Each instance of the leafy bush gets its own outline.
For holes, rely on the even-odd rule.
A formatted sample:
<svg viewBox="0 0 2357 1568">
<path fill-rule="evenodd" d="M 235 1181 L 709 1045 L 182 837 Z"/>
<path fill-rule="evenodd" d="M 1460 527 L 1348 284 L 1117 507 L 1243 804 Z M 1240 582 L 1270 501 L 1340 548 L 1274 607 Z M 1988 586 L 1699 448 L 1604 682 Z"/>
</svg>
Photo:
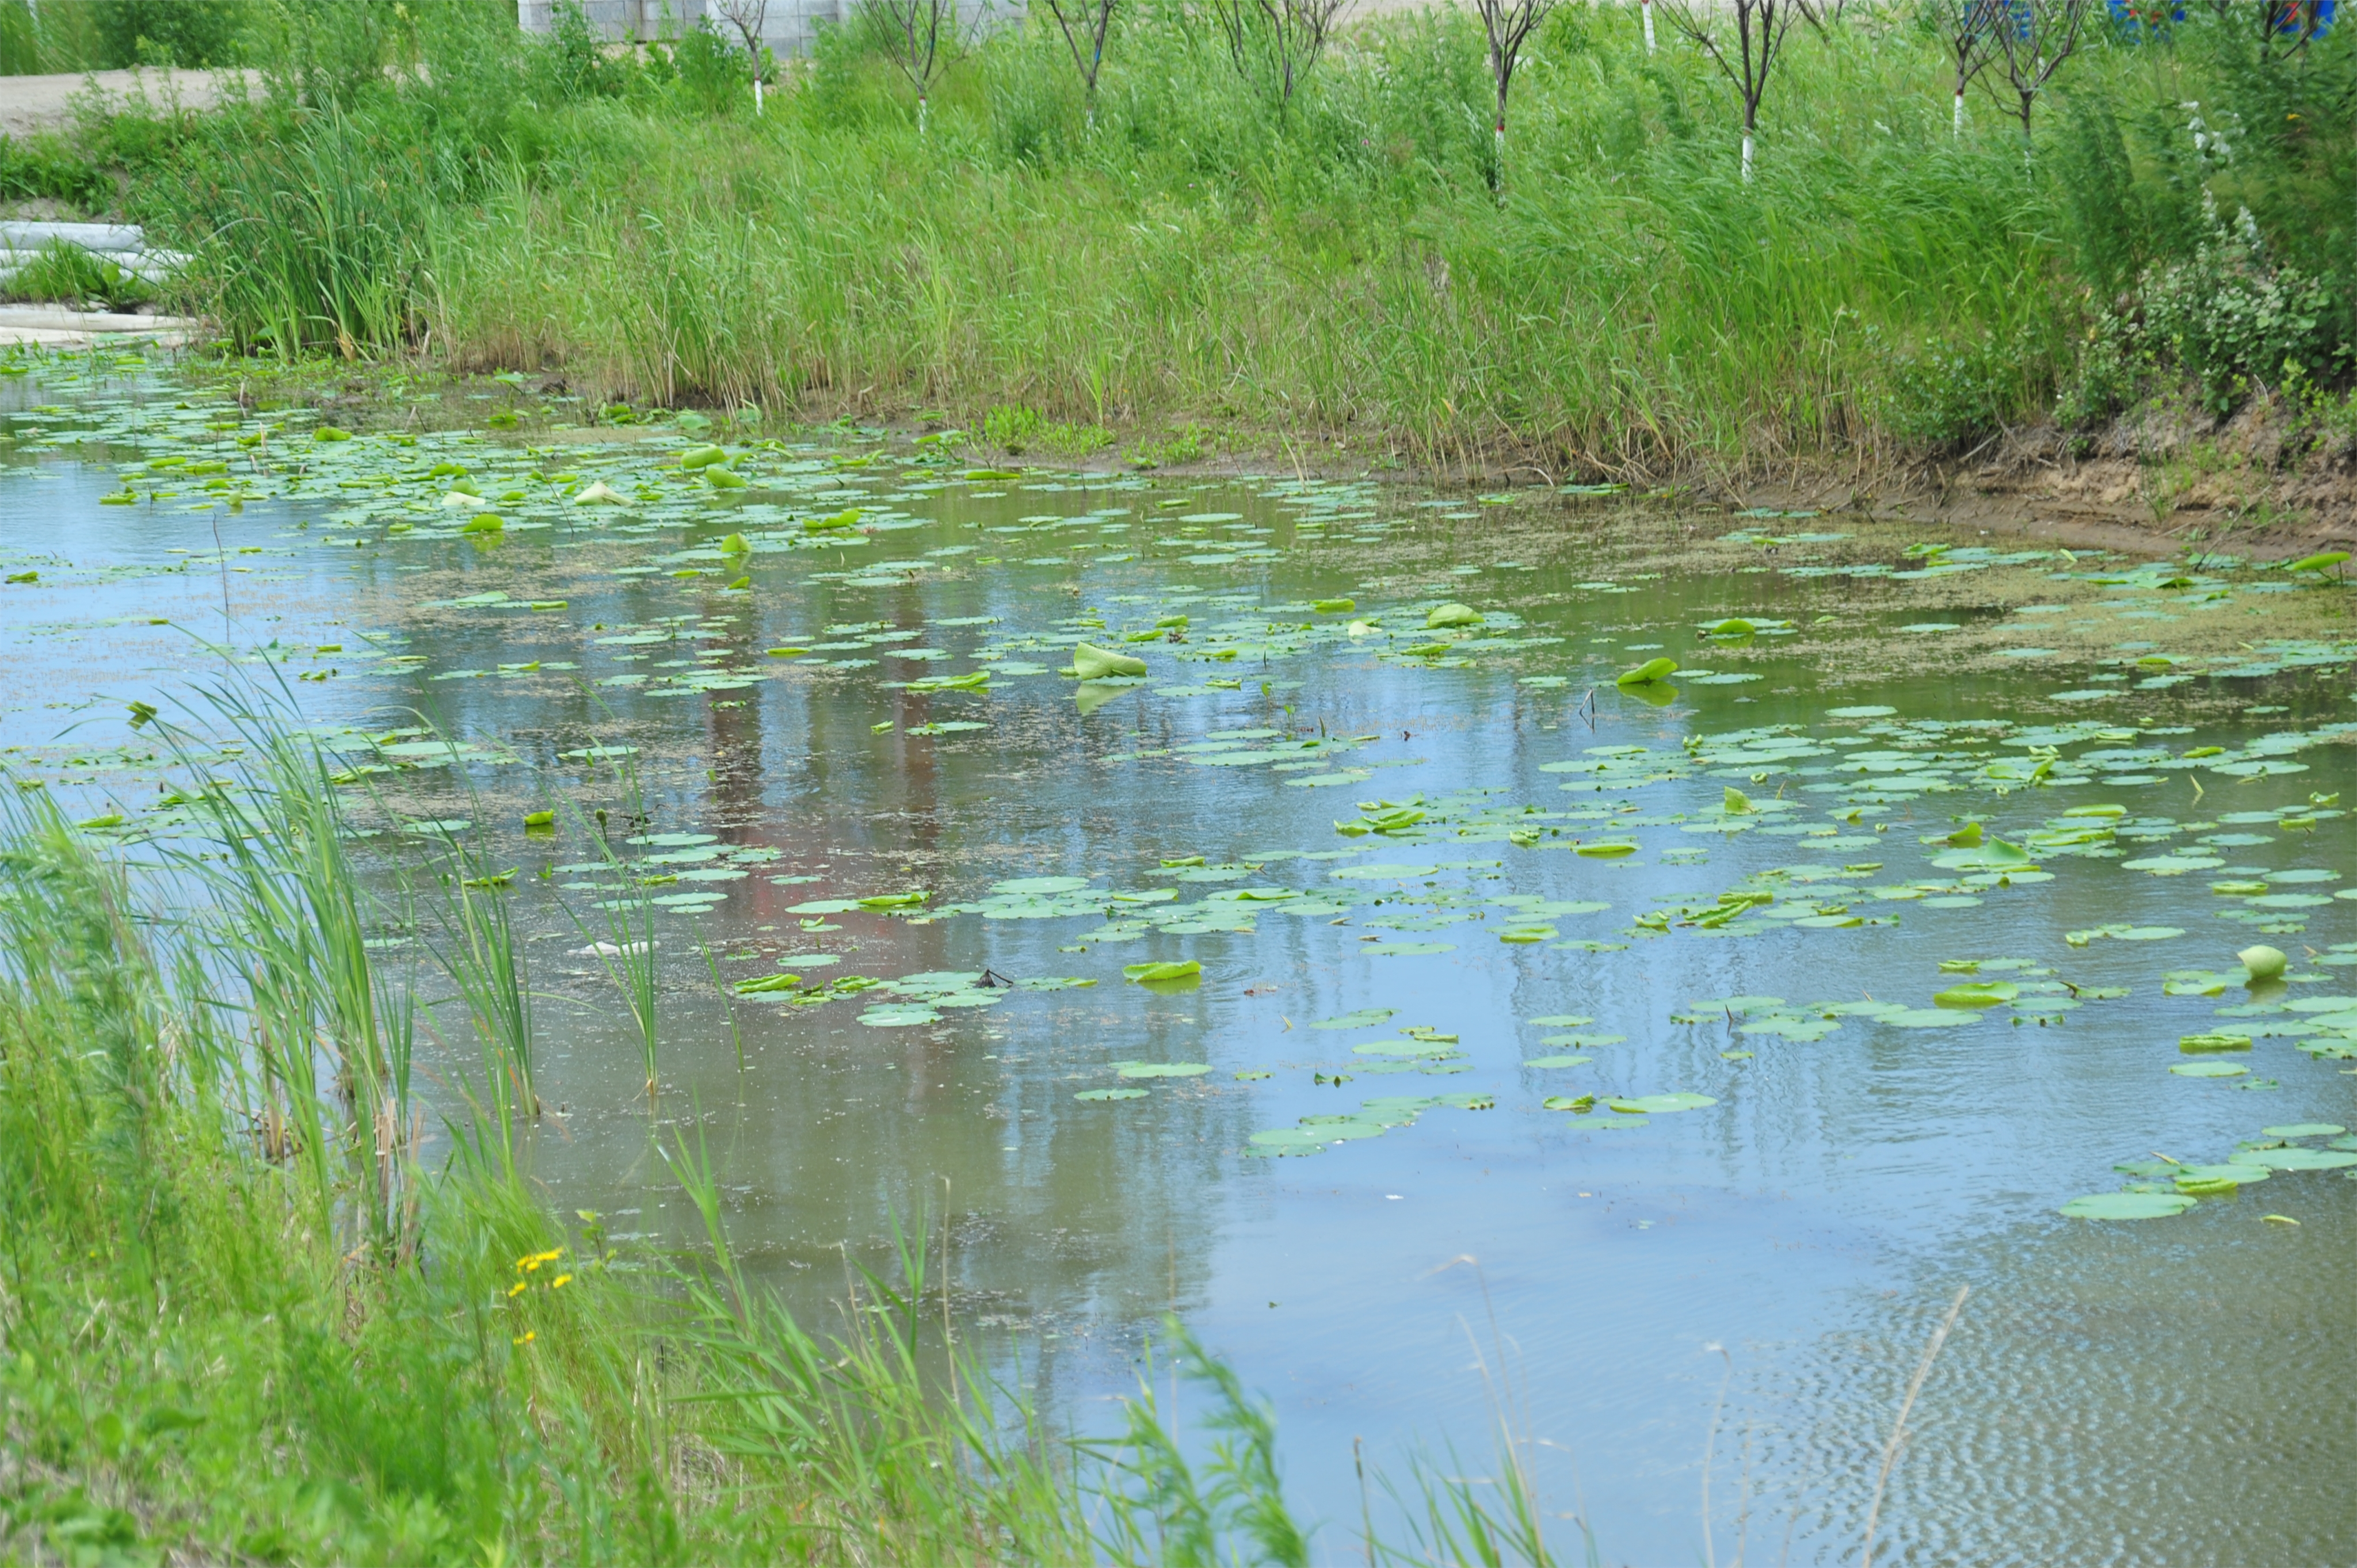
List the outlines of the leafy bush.
<svg viewBox="0 0 2357 1568">
<path fill-rule="evenodd" d="M 2324 329 L 2333 302 L 2327 286 L 2291 266 L 2271 266 L 2255 222 L 2245 209 L 2230 230 L 2212 209 L 2209 212 L 2211 232 L 2190 259 L 2157 267 L 2145 275 L 2142 295 L 2146 330 L 2152 343 L 2199 382 L 2206 406 L 2222 416 L 2240 403 L 2253 383 L 2275 384 L 2292 371 L 2313 376 L 2336 357 L 2345 363 L 2348 349 L 2331 345 Z"/>
<path fill-rule="evenodd" d="M 0 199 L 17 200 L 31 199 L 58 200 L 79 208 L 99 204 L 113 192 L 113 183 L 103 163 L 93 160 L 63 138 L 54 134 L 38 134 L 21 139 L 0 135 Z"/>
<path fill-rule="evenodd" d="M 2098 317 L 2079 350 L 2076 365 L 2057 395 L 2055 421 L 2067 431 L 2083 431 L 2115 414 L 2134 401 L 2151 361 L 2139 342 L 2133 322 L 2106 310 Z"/>
<path fill-rule="evenodd" d="M 1935 343 L 1914 353 L 1898 357 L 1891 365 L 1880 414 L 1883 426 L 1911 446 L 1951 451 L 1966 447 L 1996 433 L 2017 400 L 2011 393 L 2019 375 L 1994 338 L 1984 337 L 1976 341 Z"/>
</svg>

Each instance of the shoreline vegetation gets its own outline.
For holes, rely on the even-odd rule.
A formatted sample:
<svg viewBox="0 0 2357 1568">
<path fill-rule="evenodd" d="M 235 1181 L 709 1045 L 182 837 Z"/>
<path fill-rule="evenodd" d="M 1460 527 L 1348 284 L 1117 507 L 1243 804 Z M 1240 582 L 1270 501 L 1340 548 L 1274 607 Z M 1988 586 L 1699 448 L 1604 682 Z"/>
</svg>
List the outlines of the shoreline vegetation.
<svg viewBox="0 0 2357 1568">
<path fill-rule="evenodd" d="M 696 1243 L 671 1251 L 610 1244 L 597 1214 L 555 1215 L 519 1165 L 535 1041 L 500 899 L 468 890 L 472 847 L 455 837 L 393 908 L 362 888 L 331 766 L 283 704 L 216 691 L 196 711 L 236 740 L 215 746 L 155 721 L 189 785 L 194 833 L 133 860 L 78 832 L 39 789 L 0 789 L 0 1554 L 32 1563 L 235 1562 L 1308 1563 L 1310 1537 L 1284 1502 L 1271 1414 L 1172 1320 L 1109 1432 L 1066 1433 L 1026 1402 L 1022 1346 L 981 1349 L 958 1329 L 931 1225 L 918 1216 L 876 1270 L 848 1255 L 839 1324 L 810 1332 L 731 1256 L 719 1187 L 691 1117 L 649 1115 L 649 1139 L 703 1221 Z M 1405 1487 L 1385 1487 L 1401 1540 L 1357 1544 L 1371 1560 L 1554 1563 L 1519 1439 L 1501 1426 L 1500 1477 L 1463 1479 L 1415 1458 Z M 382 932 L 414 929 L 428 960 L 380 960 Z M 1154 1395 L 1178 1370 L 1191 1387 L 1189 1430 Z M 420 981 L 447 991 L 463 1020 L 429 1021 Z"/>
<path fill-rule="evenodd" d="M 1779 48 L 1744 78 L 1713 9 L 1663 5 L 1652 49 L 1637 9 L 1570 0 L 1534 11 L 1504 91 L 1479 9 L 1420 8 L 1263 36 L 1213 4 L 1135 0 L 978 32 L 925 0 L 872 0 L 803 62 L 772 62 L 758 114 L 742 49 L 701 27 L 640 47 L 602 45 L 569 6 L 547 38 L 520 35 L 501 5 L 204 0 L 215 33 L 145 48 L 258 70 L 259 91 L 204 115 L 139 104 L 0 147 L 0 197 L 132 218 L 198 258 L 167 302 L 217 323 L 223 353 L 525 377 L 583 404 L 759 409 L 773 419 L 868 418 L 986 451 L 1071 463 L 1175 467 L 1243 450 L 1290 467 L 1410 468 L 1524 482 L 1945 491 L 1960 474 L 2093 473 L 2052 491 L 2154 528 L 2206 490 L 2235 526 L 2338 524 L 2357 474 L 2357 34 L 2266 0 L 2195 0 L 2179 19 L 2080 0 L 2019 0 L 2040 32 L 2029 91 L 1986 0 L 1898 0 L 1842 9 L 1740 0 Z M 893 9 L 939 25 L 938 48 L 911 57 Z"/>
</svg>

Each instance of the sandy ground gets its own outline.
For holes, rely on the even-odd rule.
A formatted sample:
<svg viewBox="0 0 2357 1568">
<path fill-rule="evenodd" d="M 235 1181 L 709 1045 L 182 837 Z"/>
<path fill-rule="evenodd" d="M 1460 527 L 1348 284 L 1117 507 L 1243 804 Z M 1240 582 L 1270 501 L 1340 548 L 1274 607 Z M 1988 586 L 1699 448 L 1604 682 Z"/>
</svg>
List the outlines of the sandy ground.
<svg viewBox="0 0 2357 1568">
<path fill-rule="evenodd" d="M 212 108 L 224 94 L 259 86 L 258 73 L 191 70 L 132 70 L 78 74 L 0 77 L 0 134 L 16 136 L 71 121 L 75 98 L 92 92 L 111 105 L 143 94 L 157 104 L 175 104 L 192 109 Z"/>
</svg>

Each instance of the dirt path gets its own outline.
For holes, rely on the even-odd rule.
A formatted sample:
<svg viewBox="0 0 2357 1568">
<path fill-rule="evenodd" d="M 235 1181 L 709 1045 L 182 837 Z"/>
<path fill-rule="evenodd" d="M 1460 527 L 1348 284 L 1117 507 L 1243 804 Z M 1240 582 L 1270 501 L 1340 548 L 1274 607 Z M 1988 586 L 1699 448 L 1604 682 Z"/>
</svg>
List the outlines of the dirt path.
<svg viewBox="0 0 2357 1568">
<path fill-rule="evenodd" d="M 172 105 L 199 110 L 212 108 L 224 96 L 258 88 L 260 77 L 253 71 L 153 69 L 34 76 L 0 76 L 0 134 L 14 137 L 70 123 L 76 99 L 93 93 L 110 107 L 141 96 L 160 106 Z"/>
</svg>

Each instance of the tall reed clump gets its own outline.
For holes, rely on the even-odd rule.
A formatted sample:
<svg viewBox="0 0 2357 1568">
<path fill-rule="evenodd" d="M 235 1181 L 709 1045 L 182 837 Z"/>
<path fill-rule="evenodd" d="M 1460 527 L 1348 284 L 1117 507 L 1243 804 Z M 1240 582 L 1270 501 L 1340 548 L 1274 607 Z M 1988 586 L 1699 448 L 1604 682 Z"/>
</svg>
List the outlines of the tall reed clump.
<svg viewBox="0 0 2357 1568">
<path fill-rule="evenodd" d="M 982 1355 L 956 1326 L 943 1263 L 908 1236 L 880 1270 L 858 1266 L 834 1331 L 813 1333 L 743 1271 L 727 1241 L 717 1176 L 697 1134 L 656 1142 L 703 1223 L 702 1244 L 674 1255 L 616 1251 L 594 1213 L 561 1224 L 529 1185 L 505 1118 L 528 1115 L 532 1021 L 506 1001 L 498 925 L 466 876 L 414 883 L 410 903 L 381 904 L 352 860 L 339 771 L 279 703 L 226 688 L 203 703 L 204 729 L 167 729 L 187 777 L 167 799 L 180 821 L 135 859 L 92 843 L 38 790 L 0 789 L 0 1555 L 42 1562 L 262 1559 L 368 1563 L 1303 1563 L 1307 1537 L 1286 1510 L 1267 1417 L 1190 1345 L 1213 1399 L 1208 1455 L 1168 1439 L 1148 1401 L 1123 1443 L 1075 1446 L 995 1374 L 1021 1361 Z M 518 1096 L 457 1091 L 428 1107 L 414 1073 L 419 969 L 379 966 L 411 928 L 441 931 L 442 983 L 477 1026 L 490 1081 L 511 1074 Z M 428 1114 L 444 1122 L 447 1154 L 423 1151 Z M 460 845 L 446 868 L 477 869 Z"/>
<path fill-rule="evenodd" d="M 287 358 L 319 348 L 353 359 L 397 349 L 414 338 L 427 289 L 420 237 L 451 174 L 433 150 L 381 121 L 328 109 L 261 118 L 232 116 L 208 143 L 204 156 L 177 162 L 178 184 L 159 193 L 157 217 L 194 244 L 192 271 L 185 282 L 227 330 L 237 350 Z"/>
</svg>

